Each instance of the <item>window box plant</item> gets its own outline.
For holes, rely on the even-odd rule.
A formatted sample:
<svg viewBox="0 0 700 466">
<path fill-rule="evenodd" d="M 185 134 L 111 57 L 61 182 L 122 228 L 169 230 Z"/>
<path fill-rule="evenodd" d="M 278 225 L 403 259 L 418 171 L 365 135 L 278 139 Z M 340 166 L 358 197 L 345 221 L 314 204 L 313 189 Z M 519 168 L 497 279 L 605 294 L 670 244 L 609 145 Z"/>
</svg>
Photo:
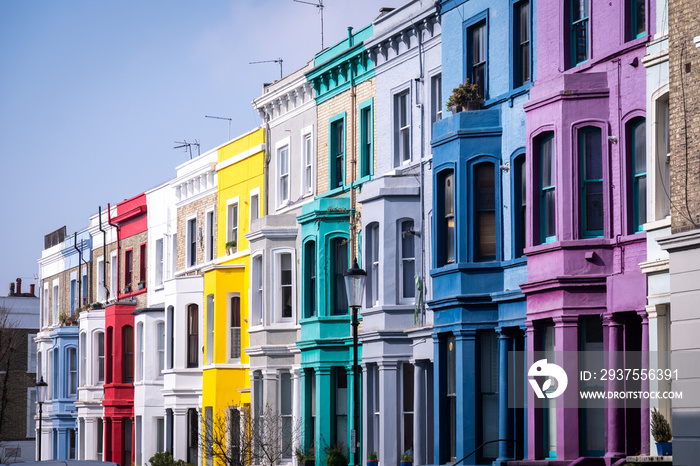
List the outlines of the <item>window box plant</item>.
<svg viewBox="0 0 700 466">
<path fill-rule="evenodd" d="M 125 285 L 124 291 L 126 292 L 124 293 L 130 293 L 131 291 L 131 284 L 127 284 L 129 285 Z"/>
<path fill-rule="evenodd" d="M 367 466 L 378 466 L 378 453 L 373 451 L 368 454 L 368 457 Z"/>
<path fill-rule="evenodd" d="M 138 290 L 141 290 L 145 288 L 145 281 L 139 281 L 138 284 Z"/>
<path fill-rule="evenodd" d="M 467 78 L 464 83 L 453 89 L 452 93 L 447 102 L 447 109 L 452 111 L 453 114 L 463 111 L 475 110 L 479 110 L 483 101 L 483 97 L 480 95 L 478 85 L 470 82 Z"/>
<path fill-rule="evenodd" d="M 304 450 L 297 448 L 295 452 L 297 459 L 297 464 L 300 466 L 315 466 L 315 454 L 313 448 L 308 450 Z"/>
<path fill-rule="evenodd" d="M 225 246 L 227 251 L 227 255 L 231 255 L 235 253 L 237 249 L 237 241 L 233 240 L 232 241 L 228 241 Z"/>
<path fill-rule="evenodd" d="M 401 457 L 400 466 L 412 466 L 413 460 L 413 456 L 407 453 L 404 453 Z"/>
<path fill-rule="evenodd" d="M 99 302 L 94 302 L 96 303 L 92 303 L 91 306 L 92 309 L 102 309 L 104 308 L 103 303 Z"/>
<path fill-rule="evenodd" d="M 659 456 L 672 456 L 672 434 L 670 425 L 663 415 L 654 406 L 651 416 L 651 431 L 657 446 L 657 452 Z"/>
<path fill-rule="evenodd" d="M 325 450 L 326 454 L 326 466 L 348 466 L 348 458 L 345 453 L 347 448 L 342 444 L 338 443 L 331 446 L 327 446 Z"/>
</svg>

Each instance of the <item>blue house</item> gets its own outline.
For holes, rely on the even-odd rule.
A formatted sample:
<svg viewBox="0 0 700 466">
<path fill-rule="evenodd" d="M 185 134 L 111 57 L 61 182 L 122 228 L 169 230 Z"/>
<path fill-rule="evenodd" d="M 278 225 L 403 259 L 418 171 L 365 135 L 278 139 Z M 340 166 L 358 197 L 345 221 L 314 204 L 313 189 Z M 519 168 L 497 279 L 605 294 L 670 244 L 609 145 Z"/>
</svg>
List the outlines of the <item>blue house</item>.
<svg viewBox="0 0 700 466">
<path fill-rule="evenodd" d="M 433 125 L 433 193 L 432 256 L 433 299 L 428 303 L 434 312 L 434 464 L 457 461 L 474 452 L 463 464 L 502 464 L 506 461 L 525 458 L 526 432 L 525 410 L 512 408 L 523 403 L 525 392 L 524 370 L 508 370 L 508 351 L 524 352 L 526 300 L 518 285 L 527 281 L 526 261 L 523 252 L 525 241 L 525 115 L 523 110 L 533 78 L 532 5 L 528 0 L 447 0 L 441 2 L 442 26 L 442 62 L 443 102 L 447 101 L 452 89 L 467 80 L 477 84 L 484 100 L 479 110 L 448 115 Z M 509 394 L 509 381 L 515 388 Z"/>
</svg>

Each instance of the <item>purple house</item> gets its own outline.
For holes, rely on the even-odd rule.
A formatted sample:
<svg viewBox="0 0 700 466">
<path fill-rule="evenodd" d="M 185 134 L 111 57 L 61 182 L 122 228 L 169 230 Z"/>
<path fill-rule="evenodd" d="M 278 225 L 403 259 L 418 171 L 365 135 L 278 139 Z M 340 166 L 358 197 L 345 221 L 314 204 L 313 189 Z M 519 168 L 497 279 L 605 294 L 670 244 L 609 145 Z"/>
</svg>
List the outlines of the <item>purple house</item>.
<svg viewBox="0 0 700 466">
<path fill-rule="evenodd" d="M 643 0 L 539 0 L 537 7 L 537 78 L 530 91 L 530 101 L 526 106 L 527 206 L 528 222 L 526 246 L 528 281 L 520 286 L 527 298 L 527 349 L 531 358 L 552 357 L 569 373 L 568 389 L 560 397 L 539 399 L 533 391 L 528 392 L 527 459 L 569 461 L 584 457 L 605 457 L 607 465 L 628 454 L 648 453 L 649 437 L 648 400 L 579 402 L 579 390 L 585 388 L 600 391 L 643 390 L 648 383 L 640 380 L 602 381 L 581 381 L 577 375 L 583 370 L 643 367 L 647 364 L 639 352 L 649 347 L 646 311 L 646 280 L 638 265 L 646 259 L 645 233 L 641 229 L 646 220 L 645 73 L 642 60 L 654 20 L 654 2 Z"/>
</svg>

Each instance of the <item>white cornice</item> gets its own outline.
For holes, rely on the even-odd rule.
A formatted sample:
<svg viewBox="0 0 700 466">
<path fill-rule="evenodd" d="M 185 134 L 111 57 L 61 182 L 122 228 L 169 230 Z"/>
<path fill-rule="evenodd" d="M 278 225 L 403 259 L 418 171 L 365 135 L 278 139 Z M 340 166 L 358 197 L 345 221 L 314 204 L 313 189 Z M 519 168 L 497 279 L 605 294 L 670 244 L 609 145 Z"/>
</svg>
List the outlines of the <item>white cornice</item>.
<svg viewBox="0 0 700 466">
<path fill-rule="evenodd" d="M 252 147 L 247 150 L 221 162 L 216 164 L 216 171 L 219 171 L 243 160 L 246 158 L 261 152 L 264 152 L 265 148 L 265 143 Z"/>
</svg>

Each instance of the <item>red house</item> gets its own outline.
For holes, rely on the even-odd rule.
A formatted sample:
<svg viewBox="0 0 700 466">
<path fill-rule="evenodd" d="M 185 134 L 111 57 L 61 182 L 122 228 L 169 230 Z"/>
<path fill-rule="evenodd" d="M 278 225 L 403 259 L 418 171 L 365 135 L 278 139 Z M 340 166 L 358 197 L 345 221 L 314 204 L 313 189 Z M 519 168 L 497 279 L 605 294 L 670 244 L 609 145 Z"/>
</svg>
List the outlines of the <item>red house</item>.
<svg viewBox="0 0 700 466">
<path fill-rule="evenodd" d="M 110 261 L 116 261 L 117 279 L 117 300 L 105 308 L 106 348 L 106 377 L 104 389 L 105 451 L 105 460 L 115 462 L 123 466 L 133 465 L 134 425 L 134 322 L 133 311 L 138 308 L 146 307 L 146 270 L 147 212 L 146 197 L 144 193 L 117 204 L 116 216 L 109 219 L 109 223 L 117 229 L 117 247 L 110 257 Z"/>
</svg>

